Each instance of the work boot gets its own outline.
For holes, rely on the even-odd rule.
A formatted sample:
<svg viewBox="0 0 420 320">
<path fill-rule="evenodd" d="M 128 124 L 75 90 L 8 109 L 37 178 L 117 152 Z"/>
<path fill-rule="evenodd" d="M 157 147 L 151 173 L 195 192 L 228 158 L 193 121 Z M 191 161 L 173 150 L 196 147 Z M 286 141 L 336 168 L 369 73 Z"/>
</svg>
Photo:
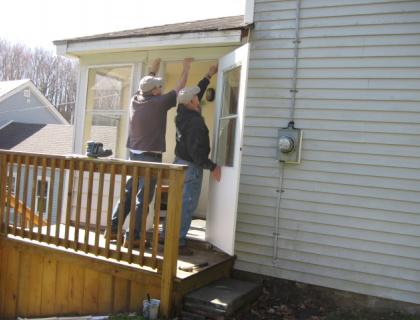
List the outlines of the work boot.
<svg viewBox="0 0 420 320">
<path fill-rule="evenodd" d="M 133 242 L 133 248 L 140 248 L 140 243 L 141 243 L 140 239 L 134 239 Z M 151 248 L 151 243 L 147 240 L 145 240 L 145 248 Z M 125 240 L 123 244 L 124 249 L 125 248 L 128 248 L 129 244 L 128 240 Z"/>
</svg>

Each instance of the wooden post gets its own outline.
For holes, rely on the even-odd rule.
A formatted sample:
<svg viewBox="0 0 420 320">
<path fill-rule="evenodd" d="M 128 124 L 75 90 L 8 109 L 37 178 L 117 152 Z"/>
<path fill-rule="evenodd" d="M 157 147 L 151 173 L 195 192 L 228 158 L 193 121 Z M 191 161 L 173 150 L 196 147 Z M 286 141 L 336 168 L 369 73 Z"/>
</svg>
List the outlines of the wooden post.
<svg viewBox="0 0 420 320">
<path fill-rule="evenodd" d="M 98 255 L 99 253 L 99 246 L 100 228 L 101 220 L 103 195 L 104 181 L 104 174 L 105 166 L 104 162 L 101 162 L 99 168 L 99 183 L 98 187 L 97 204 L 96 217 L 95 238 L 95 254 Z"/>
<path fill-rule="evenodd" d="M 30 239 L 33 239 L 33 235 L 34 217 L 35 219 L 34 214 L 36 210 L 35 206 L 36 192 L 37 179 L 38 171 L 38 158 L 36 155 L 33 159 L 32 181 L 31 190 L 31 206 L 29 226 L 30 234 Z"/>
<path fill-rule="evenodd" d="M 173 282 L 176 274 L 180 226 L 181 220 L 182 200 L 182 196 L 184 181 L 184 171 L 179 171 L 171 170 L 170 174 L 170 178 L 168 198 L 168 206 L 165 237 L 163 266 L 162 268 L 161 291 L 161 314 L 165 317 L 170 317 L 173 300 Z"/>
<path fill-rule="evenodd" d="M 89 242 L 90 227 L 91 213 L 92 201 L 93 187 L 94 167 L 94 163 L 92 160 L 89 164 L 88 186 L 87 202 L 86 206 L 85 227 L 84 247 L 83 249 L 86 254 L 88 252 Z"/>
<path fill-rule="evenodd" d="M 14 204 L 14 216 L 13 233 L 16 237 L 19 217 L 19 209 L 20 189 L 20 183 L 22 167 L 22 157 L 18 155 L 17 167 L 17 171 L 15 183 L 15 190 L 14 197 L 15 195 Z M 20 217 L 22 220 L 22 217 L 25 213 L 25 208 L 22 208 L 21 217 Z"/>
<path fill-rule="evenodd" d="M 110 243 L 112 228 L 111 229 L 112 221 L 113 203 L 114 193 L 115 175 L 116 169 L 115 164 L 111 164 L 110 173 L 110 181 L 108 197 L 107 219 L 107 230 L 106 228 L 107 236 L 105 246 L 105 255 L 107 258 L 109 257 Z"/>
<path fill-rule="evenodd" d="M 47 208 L 48 206 L 47 215 L 47 242 L 50 243 L 50 239 L 51 235 L 50 236 L 51 231 L 52 215 L 52 210 L 55 185 L 55 177 L 56 161 L 55 159 L 51 159 L 50 174 L 50 182 L 48 199 L 48 203 Z"/>
<path fill-rule="evenodd" d="M 138 181 L 139 183 L 138 170 L 139 169 L 136 165 L 133 169 L 132 174 L 132 189 L 131 198 L 130 209 L 129 230 L 129 236 L 128 243 L 128 262 L 132 264 L 132 253 L 134 237 L 134 232 L 136 220 L 136 197 L 138 189 Z"/>
<path fill-rule="evenodd" d="M 79 160 L 78 181 L 77 193 L 76 202 L 75 224 L 74 227 L 74 250 L 78 251 L 79 243 L 79 231 L 80 223 L 81 203 L 83 191 L 84 168 L 84 162 L 80 160 Z"/>
<path fill-rule="evenodd" d="M 158 170 L 157 179 L 156 193 L 155 200 L 154 221 L 153 233 L 152 246 L 152 254 L 153 264 L 156 269 L 157 263 L 157 259 L 156 259 L 158 247 L 159 233 L 160 211 L 161 204 L 162 186 L 162 170 L 160 169 Z"/>
<path fill-rule="evenodd" d="M 30 165 L 30 157 L 26 155 L 25 160 L 25 165 L 24 182 L 23 191 L 22 206 L 26 213 L 22 215 L 21 226 L 21 237 L 23 237 L 24 232 L 23 232 L 25 228 L 27 228 L 29 224 L 28 223 L 29 219 L 27 219 L 28 210 L 27 206 L 28 188 L 29 173 Z"/>
<path fill-rule="evenodd" d="M 1 157 L 1 170 L 0 175 L 1 173 L 0 194 L 0 234 L 6 231 L 3 229 L 4 221 L 5 203 L 6 191 L 7 171 L 7 156 L 8 155 L 4 154 Z"/>
<path fill-rule="evenodd" d="M 139 258 L 139 263 L 142 267 L 144 263 L 145 248 L 146 232 L 147 225 L 146 227 L 146 225 L 149 208 L 150 183 L 151 181 L 151 173 L 150 168 L 146 168 L 145 171 L 145 176 L 143 182 L 143 196 L 142 211 L 141 224 L 140 235 Z"/>
<path fill-rule="evenodd" d="M 41 185 L 40 194 L 38 202 L 38 208 L 39 206 L 38 215 L 38 226 L 37 241 L 41 241 L 42 228 L 44 219 L 44 212 L 46 205 L 46 201 L 44 201 L 44 196 L 46 193 L 46 170 L 47 160 L 44 156 L 41 163 L 42 164 L 41 177 Z M 37 185 L 38 187 L 38 183 L 37 181 Z"/>
<path fill-rule="evenodd" d="M 125 165 L 121 166 L 120 165 L 121 171 L 120 192 L 119 210 L 118 217 L 117 241 L 117 249 L 116 247 L 117 255 L 117 260 L 120 260 L 121 254 L 120 256 L 121 248 L 122 244 L 123 232 L 122 228 L 124 223 L 125 217 L 125 200 L 126 178 L 126 172 L 127 168 Z"/>
<path fill-rule="evenodd" d="M 67 198 L 66 209 L 65 230 L 65 236 L 64 234 L 65 239 L 64 244 L 65 242 L 65 247 L 68 248 L 69 246 L 69 234 L 71 215 L 72 200 L 73 192 L 74 169 L 74 167 L 75 162 L 74 159 L 70 159 L 69 164 L 69 176 L 68 183 Z"/>
<path fill-rule="evenodd" d="M 65 160 L 61 158 L 60 163 L 59 179 L 58 186 L 57 206 L 56 211 L 56 223 L 55 240 L 55 244 L 58 245 L 59 243 L 60 234 L 61 220 L 62 213 L 61 212 L 63 208 L 62 206 L 63 194 L 63 190 L 65 171 Z"/>
</svg>

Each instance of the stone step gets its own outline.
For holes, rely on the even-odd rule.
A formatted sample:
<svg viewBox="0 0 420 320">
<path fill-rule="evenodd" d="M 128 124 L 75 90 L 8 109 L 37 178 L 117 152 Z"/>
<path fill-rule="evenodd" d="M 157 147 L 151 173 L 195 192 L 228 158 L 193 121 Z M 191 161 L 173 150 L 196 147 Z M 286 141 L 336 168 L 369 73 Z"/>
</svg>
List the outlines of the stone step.
<svg viewBox="0 0 420 320">
<path fill-rule="evenodd" d="M 183 319 L 204 319 L 208 318 L 213 319 L 223 319 L 226 317 L 231 315 L 240 308 L 245 305 L 256 299 L 260 293 L 261 289 L 261 284 L 253 282 L 248 282 L 230 278 L 225 278 L 216 281 L 206 286 L 189 293 L 184 297 L 183 311 L 187 313 Z"/>
</svg>

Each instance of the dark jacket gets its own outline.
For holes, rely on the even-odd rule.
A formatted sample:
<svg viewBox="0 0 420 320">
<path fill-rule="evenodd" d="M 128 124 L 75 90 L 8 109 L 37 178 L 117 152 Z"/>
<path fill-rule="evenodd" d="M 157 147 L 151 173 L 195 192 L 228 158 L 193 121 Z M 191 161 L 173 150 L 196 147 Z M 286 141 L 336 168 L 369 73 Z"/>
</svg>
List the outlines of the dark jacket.
<svg viewBox="0 0 420 320">
<path fill-rule="evenodd" d="M 175 120 L 176 126 L 176 142 L 175 153 L 177 157 L 190 162 L 199 167 L 205 169 L 209 169 L 212 171 L 216 168 L 216 164 L 209 159 L 210 148 L 209 131 L 205 123 L 204 119 L 198 111 L 190 110 L 185 106 L 179 103 L 177 110 L 177 115 Z M 200 92 L 198 95 L 200 102 L 209 83 L 208 78 L 204 78 L 197 84 L 200 88 Z"/>
</svg>

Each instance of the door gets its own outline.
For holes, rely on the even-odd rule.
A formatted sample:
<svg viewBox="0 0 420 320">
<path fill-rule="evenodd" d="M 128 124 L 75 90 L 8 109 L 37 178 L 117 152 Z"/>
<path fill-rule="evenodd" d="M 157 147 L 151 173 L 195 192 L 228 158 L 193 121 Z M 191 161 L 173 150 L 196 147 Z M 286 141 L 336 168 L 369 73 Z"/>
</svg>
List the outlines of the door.
<svg viewBox="0 0 420 320">
<path fill-rule="evenodd" d="M 208 212 L 207 213 L 206 240 L 227 253 L 233 255 L 234 249 L 239 183 L 241 160 L 243 122 L 248 64 L 249 43 L 222 57 L 219 61 L 219 67 L 216 94 L 216 110 L 212 157 L 215 162 L 222 167 L 222 175 L 220 183 L 210 179 Z"/>
</svg>

